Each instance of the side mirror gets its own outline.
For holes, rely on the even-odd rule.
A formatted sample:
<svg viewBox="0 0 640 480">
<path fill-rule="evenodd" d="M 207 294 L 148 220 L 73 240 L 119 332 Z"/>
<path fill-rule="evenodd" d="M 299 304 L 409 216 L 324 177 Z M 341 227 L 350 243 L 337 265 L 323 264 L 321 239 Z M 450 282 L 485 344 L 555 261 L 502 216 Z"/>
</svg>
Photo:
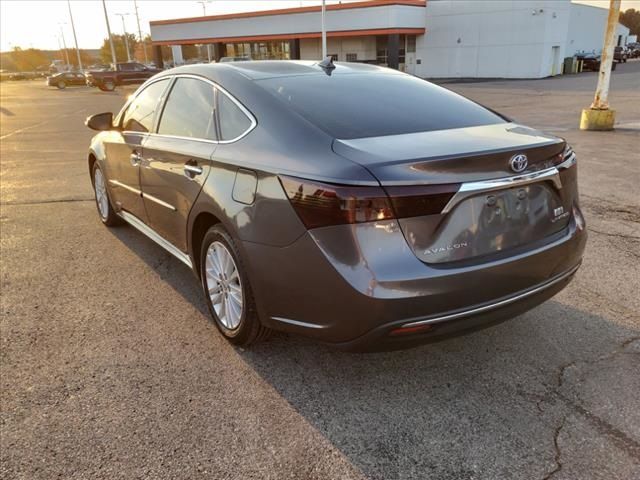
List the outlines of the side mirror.
<svg viewBox="0 0 640 480">
<path fill-rule="evenodd" d="M 101 131 L 105 131 L 114 129 L 113 124 L 113 113 L 109 112 L 104 112 L 106 113 L 101 113 L 90 116 L 85 120 L 85 125 L 90 128 L 94 130 Z"/>
</svg>

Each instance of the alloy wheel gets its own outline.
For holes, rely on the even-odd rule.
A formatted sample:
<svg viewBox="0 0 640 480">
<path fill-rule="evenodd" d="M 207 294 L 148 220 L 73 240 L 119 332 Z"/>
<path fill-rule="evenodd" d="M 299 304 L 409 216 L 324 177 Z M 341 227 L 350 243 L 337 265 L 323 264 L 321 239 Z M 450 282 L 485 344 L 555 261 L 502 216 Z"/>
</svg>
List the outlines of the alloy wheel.
<svg viewBox="0 0 640 480">
<path fill-rule="evenodd" d="M 109 210 L 108 198 L 103 174 L 99 168 L 96 168 L 94 176 L 94 183 L 95 195 L 98 208 L 100 214 L 103 220 L 108 217 Z"/>
<path fill-rule="evenodd" d="M 233 330 L 240 326 L 243 310 L 243 290 L 238 268 L 230 252 L 224 244 L 218 241 L 213 241 L 207 250 L 205 266 L 206 287 L 214 310 L 219 320 L 226 329 Z"/>
</svg>

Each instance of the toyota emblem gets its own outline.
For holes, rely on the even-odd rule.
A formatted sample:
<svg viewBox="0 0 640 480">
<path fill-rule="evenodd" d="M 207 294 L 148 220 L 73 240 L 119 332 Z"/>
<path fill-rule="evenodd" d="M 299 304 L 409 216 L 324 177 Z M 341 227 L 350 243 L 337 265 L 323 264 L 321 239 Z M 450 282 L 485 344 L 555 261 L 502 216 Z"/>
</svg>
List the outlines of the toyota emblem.
<svg viewBox="0 0 640 480">
<path fill-rule="evenodd" d="M 513 156 L 512 156 L 509 162 L 511 168 L 514 172 L 519 173 L 523 171 L 527 168 L 528 164 L 528 160 L 526 154 L 518 154 Z"/>
</svg>

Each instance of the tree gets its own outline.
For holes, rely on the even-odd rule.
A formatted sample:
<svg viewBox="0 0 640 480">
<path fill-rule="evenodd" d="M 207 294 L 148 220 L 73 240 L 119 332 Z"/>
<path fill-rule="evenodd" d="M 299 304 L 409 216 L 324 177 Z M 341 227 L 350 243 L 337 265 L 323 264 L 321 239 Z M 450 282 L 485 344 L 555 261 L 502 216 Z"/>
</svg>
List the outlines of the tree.
<svg viewBox="0 0 640 480">
<path fill-rule="evenodd" d="M 50 62 L 49 58 L 42 50 L 31 48 L 24 50 L 19 47 L 15 47 L 10 54 L 10 60 L 13 64 L 15 69 L 18 71 L 33 71 L 38 67 L 47 66 Z"/>
<path fill-rule="evenodd" d="M 128 58 L 125 45 L 124 35 L 113 34 L 112 36 L 117 62 L 126 62 Z M 100 57 L 102 62 L 107 63 L 112 63 L 112 57 L 109 39 L 108 38 L 103 41 L 103 45 L 100 49 Z M 127 36 L 131 58 L 133 59 L 134 54 L 138 41 L 135 35 L 128 32 Z"/>
<path fill-rule="evenodd" d="M 85 68 L 96 61 L 96 58 L 84 50 L 80 49 L 80 55 L 82 63 Z M 79 68 L 77 58 L 77 54 L 75 49 L 68 48 L 66 50 L 71 66 L 75 68 Z M 65 50 L 64 49 L 57 51 L 60 52 L 56 54 L 56 58 L 60 59 L 64 62 L 66 62 Z"/>
<path fill-rule="evenodd" d="M 640 35 L 640 10 L 636 10 L 632 8 L 621 13 L 618 22 L 630 29 L 630 35 Z"/>
<path fill-rule="evenodd" d="M 161 47 L 162 57 L 163 62 L 173 61 L 173 57 L 172 52 L 170 47 L 166 45 L 162 45 Z M 149 61 L 154 61 L 153 52 L 153 48 L 151 36 L 147 34 L 144 39 L 144 40 L 147 45 L 147 50 L 149 57 Z"/>
</svg>

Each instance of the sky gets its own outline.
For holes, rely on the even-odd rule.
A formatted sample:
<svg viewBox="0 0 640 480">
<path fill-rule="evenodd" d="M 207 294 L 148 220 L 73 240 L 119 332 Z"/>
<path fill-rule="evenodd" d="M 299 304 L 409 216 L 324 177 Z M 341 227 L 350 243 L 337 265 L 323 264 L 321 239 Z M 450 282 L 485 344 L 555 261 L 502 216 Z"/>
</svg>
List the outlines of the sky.
<svg viewBox="0 0 640 480">
<path fill-rule="evenodd" d="M 0 0 L 0 51 L 6 51 L 18 46 L 22 48 L 57 49 L 63 44 L 62 35 L 68 48 L 74 47 L 73 35 L 70 23 L 67 2 L 63 0 Z M 101 0 L 70 0 L 76 31 L 79 48 L 98 49 L 107 35 Z M 154 20 L 199 16 L 203 14 L 203 7 L 201 3 L 191 0 L 137 0 L 141 28 L 143 36 L 149 32 L 149 21 Z M 205 2 L 207 15 L 224 14 L 247 11 L 319 5 L 321 0 L 210 0 Z M 106 0 L 112 34 L 119 34 L 123 32 L 122 17 L 128 33 L 138 33 L 133 0 Z M 640 10 L 640 0 L 622 0 L 622 9 L 633 8 Z M 609 0 L 581 0 L 576 3 L 584 3 L 608 8 Z M 123 17 L 117 16 L 118 13 L 129 14 Z M 327 0 L 327 5 L 338 1 Z"/>
</svg>

